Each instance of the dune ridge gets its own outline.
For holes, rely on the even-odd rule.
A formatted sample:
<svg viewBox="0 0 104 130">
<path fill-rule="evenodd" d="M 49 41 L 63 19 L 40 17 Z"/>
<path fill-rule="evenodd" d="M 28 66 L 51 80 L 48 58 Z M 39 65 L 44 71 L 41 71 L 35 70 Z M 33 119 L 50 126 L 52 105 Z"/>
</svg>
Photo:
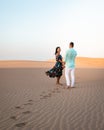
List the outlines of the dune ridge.
<svg viewBox="0 0 104 130">
<path fill-rule="evenodd" d="M 1 59 L 0 64 L 0 68 L 17 68 L 15 67 L 20 68 L 45 68 L 49 67 L 47 68 L 54 66 L 55 61 L 53 58 L 52 60 L 44 61 L 36 61 L 20 60 L 8 60 L 2 61 Z M 76 67 L 79 68 L 104 68 L 104 58 L 89 58 L 81 57 L 77 57 L 76 60 Z"/>
</svg>

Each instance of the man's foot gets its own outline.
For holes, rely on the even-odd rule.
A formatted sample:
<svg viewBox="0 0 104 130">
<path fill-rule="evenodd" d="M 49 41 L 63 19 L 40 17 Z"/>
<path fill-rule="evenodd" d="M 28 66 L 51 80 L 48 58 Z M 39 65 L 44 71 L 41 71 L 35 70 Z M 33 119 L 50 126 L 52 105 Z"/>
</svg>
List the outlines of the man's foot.
<svg viewBox="0 0 104 130">
<path fill-rule="evenodd" d="M 75 86 L 71 86 L 71 88 L 75 88 Z"/>
<path fill-rule="evenodd" d="M 70 89 L 72 87 L 68 86 L 67 85 L 67 89 Z"/>
</svg>

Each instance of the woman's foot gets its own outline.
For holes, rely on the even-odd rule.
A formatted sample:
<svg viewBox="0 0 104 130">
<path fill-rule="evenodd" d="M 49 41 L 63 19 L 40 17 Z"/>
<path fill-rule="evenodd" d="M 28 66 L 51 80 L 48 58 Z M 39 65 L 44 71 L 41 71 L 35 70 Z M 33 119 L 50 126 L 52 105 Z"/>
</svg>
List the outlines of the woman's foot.
<svg viewBox="0 0 104 130">
<path fill-rule="evenodd" d="M 56 85 L 64 86 L 62 85 L 64 84 L 56 82 Z"/>
<path fill-rule="evenodd" d="M 63 86 L 63 84 L 61 83 L 58 84 L 61 86 Z"/>
<path fill-rule="evenodd" d="M 48 77 L 49 73 L 49 72 L 45 72 L 45 73 Z"/>
</svg>

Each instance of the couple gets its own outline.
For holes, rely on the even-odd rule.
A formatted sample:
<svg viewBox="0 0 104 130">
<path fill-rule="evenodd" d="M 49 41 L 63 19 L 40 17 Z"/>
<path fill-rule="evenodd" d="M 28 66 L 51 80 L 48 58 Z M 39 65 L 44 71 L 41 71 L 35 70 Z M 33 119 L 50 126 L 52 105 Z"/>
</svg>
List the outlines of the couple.
<svg viewBox="0 0 104 130">
<path fill-rule="evenodd" d="M 76 87 L 74 86 L 75 80 L 74 72 L 75 70 L 75 59 L 77 55 L 77 53 L 74 49 L 74 44 L 75 43 L 71 42 L 70 41 L 69 48 L 66 53 L 65 57 L 65 61 L 62 60 L 62 56 L 60 55 L 61 49 L 60 47 L 57 47 L 55 53 L 56 59 L 56 63 L 54 67 L 50 70 L 46 72 L 46 75 L 50 77 L 54 77 L 52 78 L 56 77 L 57 79 L 57 80 L 56 84 L 61 85 L 62 85 L 60 82 L 60 77 L 61 79 L 63 69 L 65 68 L 65 75 L 67 88 L 72 87 Z M 71 74 L 71 78 L 70 80 L 70 76 Z"/>
</svg>

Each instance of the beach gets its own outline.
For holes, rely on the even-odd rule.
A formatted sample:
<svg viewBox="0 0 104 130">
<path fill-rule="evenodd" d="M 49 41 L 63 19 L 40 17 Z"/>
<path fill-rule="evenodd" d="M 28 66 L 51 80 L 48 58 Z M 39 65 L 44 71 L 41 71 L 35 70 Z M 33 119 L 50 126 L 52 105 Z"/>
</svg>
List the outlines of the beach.
<svg viewBox="0 0 104 130">
<path fill-rule="evenodd" d="M 68 89 L 64 89 L 65 83 L 64 70 L 63 75 L 61 79 L 61 83 L 63 83 L 63 86 L 57 86 L 55 83 L 55 78 L 50 78 L 45 75 L 45 71 L 46 71 L 54 66 L 54 61 L 0 61 L 0 130 L 103 130 L 104 128 L 104 70 L 104 59 L 94 58 L 77 58 L 76 63 L 76 68 L 75 75 L 76 77 L 75 88 Z"/>
</svg>

